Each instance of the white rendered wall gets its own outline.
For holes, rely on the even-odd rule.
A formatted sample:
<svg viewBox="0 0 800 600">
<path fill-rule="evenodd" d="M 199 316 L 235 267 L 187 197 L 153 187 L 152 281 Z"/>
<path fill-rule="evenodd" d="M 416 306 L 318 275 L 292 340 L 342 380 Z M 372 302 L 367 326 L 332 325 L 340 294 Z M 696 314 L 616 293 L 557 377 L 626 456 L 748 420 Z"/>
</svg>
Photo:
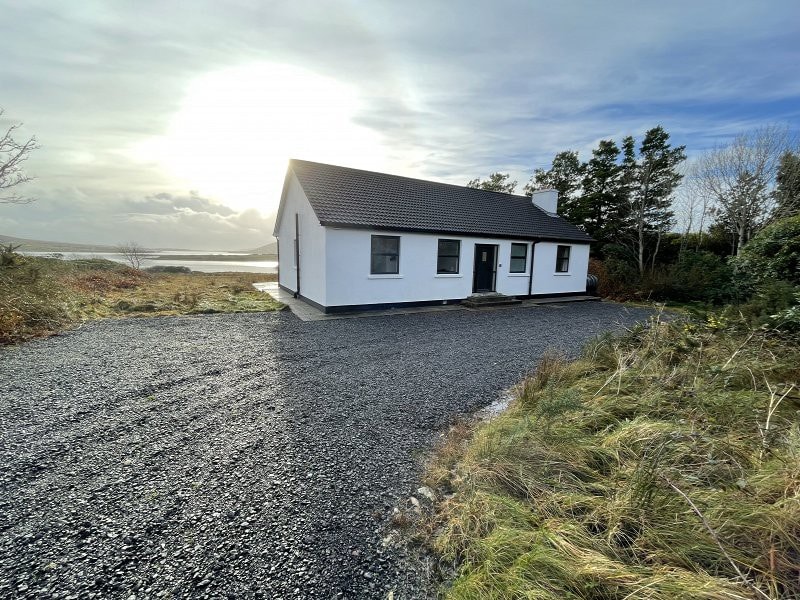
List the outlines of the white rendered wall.
<svg viewBox="0 0 800 600">
<path fill-rule="evenodd" d="M 295 292 L 297 285 L 297 267 L 295 263 L 294 241 L 295 237 L 295 215 L 299 215 L 300 251 L 300 294 L 305 297 L 322 305 L 326 304 L 325 275 L 325 247 L 326 229 L 321 226 L 295 175 L 290 173 L 287 183 L 277 231 L 279 254 L 279 284 Z"/>
<path fill-rule="evenodd" d="M 576 292 L 584 292 L 586 288 L 586 279 L 588 270 L 589 244 L 572 244 L 565 242 L 538 242 L 536 246 L 534 267 L 533 294 L 554 294 Z M 567 245 L 571 247 L 568 273 L 556 273 L 556 257 L 558 245 Z"/>
<path fill-rule="evenodd" d="M 498 248 L 496 291 L 509 295 L 528 295 L 529 272 L 518 274 L 509 272 L 511 240 L 379 231 L 327 228 L 325 241 L 327 258 L 326 279 L 327 284 L 326 305 L 331 306 L 412 302 L 465 298 L 472 294 L 475 244 L 497 244 Z M 552 245 L 552 265 L 549 265 L 550 248 L 541 253 L 546 256 L 540 261 L 540 242 L 536 248 L 534 288 L 532 293 L 585 292 L 586 272 L 588 264 L 588 245 L 573 245 L 574 264 L 571 259 L 569 275 L 555 277 L 555 244 Z M 372 234 L 400 236 L 399 275 L 370 275 L 371 238 Z M 459 275 L 436 275 L 438 239 L 461 239 L 460 271 Z M 530 267 L 530 243 L 520 239 L 518 243 L 528 243 L 528 270 Z"/>
</svg>

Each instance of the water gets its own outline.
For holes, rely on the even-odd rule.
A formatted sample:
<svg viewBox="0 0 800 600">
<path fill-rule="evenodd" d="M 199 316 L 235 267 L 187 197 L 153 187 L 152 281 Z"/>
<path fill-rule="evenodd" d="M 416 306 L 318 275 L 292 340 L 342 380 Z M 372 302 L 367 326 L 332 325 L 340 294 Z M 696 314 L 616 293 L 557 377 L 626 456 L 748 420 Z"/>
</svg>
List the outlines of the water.
<svg viewBox="0 0 800 600">
<path fill-rule="evenodd" d="M 202 256 L 212 254 L 223 256 L 224 260 L 194 260 L 176 259 L 155 260 L 148 258 L 141 260 L 141 267 L 146 268 L 152 266 L 184 266 L 199 272 L 219 272 L 228 271 L 262 273 L 277 273 L 278 261 L 251 261 L 237 260 L 236 257 L 247 256 L 246 253 L 201 251 L 159 251 L 155 254 L 160 256 L 179 255 L 195 255 Z M 45 252 L 22 252 L 22 254 L 34 256 L 52 256 L 59 253 L 64 260 L 77 259 L 100 258 L 128 264 L 123 256 L 117 253 L 89 252 L 65 252 L 61 253 Z"/>
</svg>

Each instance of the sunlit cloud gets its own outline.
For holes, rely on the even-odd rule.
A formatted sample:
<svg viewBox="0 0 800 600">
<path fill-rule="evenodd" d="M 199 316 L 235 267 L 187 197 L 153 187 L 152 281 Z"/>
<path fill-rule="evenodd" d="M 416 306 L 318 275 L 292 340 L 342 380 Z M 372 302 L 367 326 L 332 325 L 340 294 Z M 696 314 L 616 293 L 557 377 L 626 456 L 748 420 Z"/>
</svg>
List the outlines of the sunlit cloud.
<svg viewBox="0 0 800 600">
<path fill-rule="evenodd" d="M 276 211 L 287 163 L 291 157 L 380 169 L 388 167 L 379 132 L 354 123 L 353 118 L 363 106 L 355 90 L 337 81 L 297 67 L 267 63 L 254 63 L 209 73 L 191 82 L 179 110 L 173 117 L 165 134 L 134 144 L 130 154 L 138 160 L 154 163 L 167 171 L 179 184 L 215 198 L 237 209 L 255 208 L 268 213 Z"/>
</svg>

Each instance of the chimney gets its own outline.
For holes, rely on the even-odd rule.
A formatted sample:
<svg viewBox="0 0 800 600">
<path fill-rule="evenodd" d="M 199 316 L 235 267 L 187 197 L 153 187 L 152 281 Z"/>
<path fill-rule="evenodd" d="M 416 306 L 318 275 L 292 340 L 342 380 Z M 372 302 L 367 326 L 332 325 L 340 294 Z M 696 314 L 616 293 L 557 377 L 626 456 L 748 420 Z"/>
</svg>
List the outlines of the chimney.
<svg viewBox="0 0 800 600">
<path fill-rule="evenodd" d="M 533 191 L 532 196 L 532 203 L 547 212 L 553 214 L 557 214 L 558 193 L 557 190 L 551 189 L 545 189 L 541 190 Z"/>
</svg>

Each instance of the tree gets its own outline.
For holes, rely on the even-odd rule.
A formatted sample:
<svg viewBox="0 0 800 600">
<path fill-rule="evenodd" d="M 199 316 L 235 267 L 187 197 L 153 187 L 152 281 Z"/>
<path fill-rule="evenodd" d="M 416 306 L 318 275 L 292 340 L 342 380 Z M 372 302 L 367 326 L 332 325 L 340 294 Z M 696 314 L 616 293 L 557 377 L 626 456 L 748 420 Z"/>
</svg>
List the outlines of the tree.
<svg viewBox="0 0 800 600">
<path fill-rule="evenodd" d="M 517 185 L 517 181 L 508 181 L 510 178 L 510 174 L 496 172 L 491 174 L 487 179 L 483 180 L 477 178 L 472 180 L 467 183 L 467 187 L 485 190 L 513 194 Z"/>
<path fill-rule="evenodd" d="M 550 170 L 536 169 L 533 176 L 524 189 L 525 195 L 532 195 L 533 191 L 543 189 L 554 189 L 558 191 L 558 213 L 573 224 L 582 225 L 585 219 L 585 215 L 580 200 L 579 191 L 581 187 L 584 165 L 580 162 L 577 151 L 563 151 L 555 155 Z"/>
<path fill-rule="evenodd" d="M 638 160 L 632 157 L 630 139 L 624 141 L 625 157 L 623 164 L 623 177 L 625 181 L 629 208 L 632 243 L 640 275 L 645 273 L 648 260 L 647 253 L 648 247 L 653 246 L 649 257 L 652 269 L 654 268 L 662 237 L 672 226 L 674 214 L 671 209 L 672 195 L 682 178 L 682 174 L 678 170 L 678 166 L 686 159 L 685 146 L 672 147 L 669 141 L 669 135 L 660 125 L 647 131 L 640 146 Z"/>
<path fill-rule="evenodd" d="M 679 225 L 682 225 L 681 255 L 687 250 L 690 244 L 694 246 L 694 251 L 699 252 L 704 243 L 704 238 L 706 234 L 706 223 L 707 217 L 711 216 L 710 207 L 710 198 L 702 186 L 698 184 L 697 170 L 698 166 L 696 162 L 692 162 L 684 169 L 684 178 L 678 191 L 674 206 L 678 209 L 679 217 Z"/>
<path fill-rule="evenodd" d="M 790 151 L 786 151 L 781 155 L 776 176 L 776 187 L 774 191 L 775 207 L 774 218 L 782 218 L 800 213 L 800 154 Z"/>
<path fill-rule="evenodd" d="M 581 212 L 584 216 L 584 229 L 598 241 L 607 241 L 606 223 L 609 217 L 619 218 L 625 198 L 622 175 L 623 167 L 619 163 L 620 149 L 613 140 L 601 140 L 598 145 L 592 152 L 592 157 L 585 165 L 582 186 Z"/>
<path fill-rule="evenodd" d="M 729 145 L 712 150 L 698 159 L 698 183 L 714 201 L 719 218 L 731 224 L 736 234 L 736 253 L 739 254 L 755 232 L 763 225 L 776 197 L 770 189 L 776 179 L 779 164 L 789 145 L 788 129 L 781 127 L 769 126 L 739 136 Z"/>
<path fill-rule="evenodd" d="M 733 259 L 733 265 L 736 271 L 742 275 L 745 280 L 756 283 L 779 280 L 788 282 L 796 286 L 800 285 L 800 214 L 776 221 L 765 227 L 753 237 L 751 243 L 744 247 L 738 256 Z"/>
<path fill-rule="evenodd" d="M 22 123 L 15 123 L 10 126 L 0 138 L 0 203 L 28 203 L 34 199 L 19 195 L 14 189 L 33 179 L 24 172 L 23 165 L 33 151 L 39 147 L 35 136 L 23 142 L 19 142 L 14 138 Z M 0 109 L 0 118 L 5 112 Z"/>
<path fill-rule="evenodd" d="M 134 241 L 130 241 L 117 246 L 117 252 L 122 255 L 128 264 L 133 268 L 139 270 L 142 262 L 145 259 L 148 252 L 143 246 Z"/>
<path fill-rule="evenodd" d="M 728 191 L 725 206 L 714 211 L 718 223 L 729 230 L 735 245 L 734 250 L 737 255 L 743 246 L 742 239 L 746 243 L 751 239 L 762 215 L 759 211 L 767 202 L 767 183 L 755 175 L 747 172 L 741 172 L 736 181 Z"/>
</svg>

